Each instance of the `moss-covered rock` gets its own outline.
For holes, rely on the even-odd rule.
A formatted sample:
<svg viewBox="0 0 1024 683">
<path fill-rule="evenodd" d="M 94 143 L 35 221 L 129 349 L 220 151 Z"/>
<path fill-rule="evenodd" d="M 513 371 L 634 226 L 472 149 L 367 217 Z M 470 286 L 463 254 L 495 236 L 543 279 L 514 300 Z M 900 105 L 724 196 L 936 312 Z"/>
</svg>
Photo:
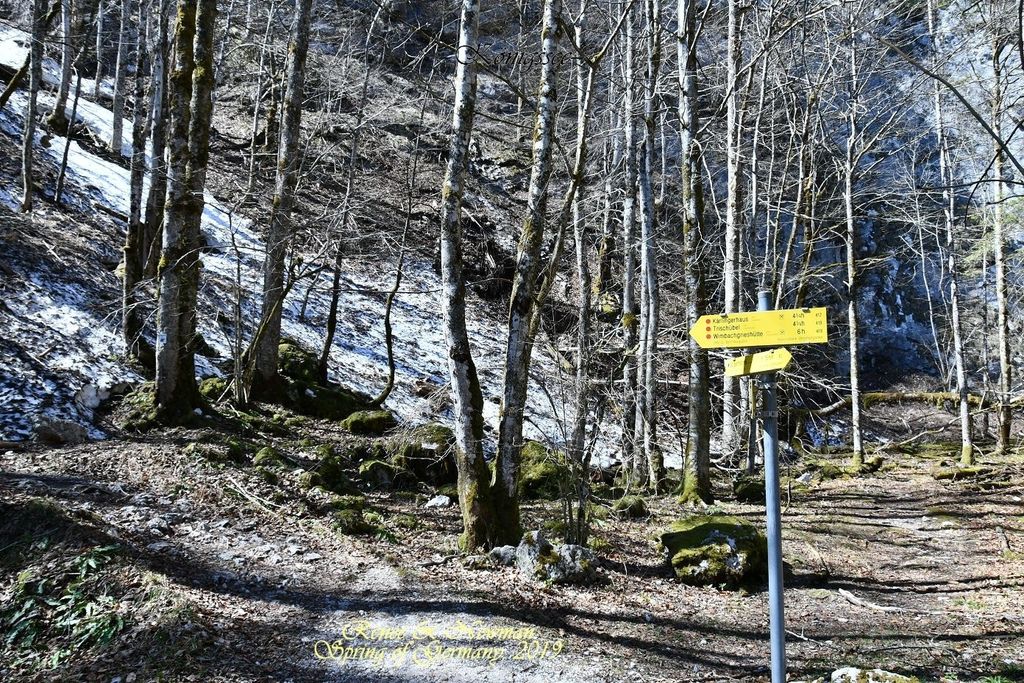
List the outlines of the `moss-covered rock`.
<svg viewBox="0 0 1024 683">
<path fill-rule="evenodd" d="M 361 480 L 373 487 L 378 488 L 384 488 L 392 486 L 395 482 L 401 470 L 392 463 L 380 460 L 369 460 L 360 464 L 358 468 L 358 475 Z"/>
<path fill-rule="evenodd" d="M 129 393 L 123 398 L 122 405 L 125 409 L 125 414 L 120 424 L 123 429 L 131 431 L 146 431 L 157 425 L 157 417 L 155 393 L 155 383 L 147 382 L 134 391 Z"/>
<path fill-rule="evenodd" d="M 392 437 L 387 446 L 389 460 L 397 467 L 408 472 L 417 480 L 437 486 L 454 485 L 457 480 L 457 471 L 454 455 L 455 441 L 453 431 L 444 425 L 434 423 L 419 426 Z"/>
<path fill-rule="evenodd" d="M 766 495 L 764 479 L 760 477 L 746 476 L 740 476 L 733 481 L 733 490 L 735 498 L 738 502 L 753 504 L 764 504 Z"/>
<path fill-rule="evenodd" d="M 611 510 L 617 517 L 631 519 L 645 518 L 650 514 L 646 502 L 642 497 L 630 495 L 631 496 L 625 496 L 615 501 L 612 505 Z"/>
<path fill-rule="evenodd" d="M 824 460 L 816 460 L 807 463 L 807 469 L 823 481 L 838 479 L 842 478 L 847 475 L 846 471 L 841 467 L 831 462 Z"/>
<path fill-rule="evenodd" d="M 297 483 L 300 488 L 309 489 L 323 485 L 322 484 L 322 477 L 317 471 L 305 471 L 299 477 Z"/>
<path fill-rule="evenodd" d="M 345 469 L 345 464 L 338 456 L 330 456 L 320 460 L 315 469 L 320 478 L 319 485 L 327 490 L 340 495 L 357 494 L 358 490 L 351 480 Z"/>
<path fill-rule="evenodd" d="M 319 360 L 315 354 L 303 348 L 293 341 L 285 340 L 278 345 L 278 371 L 283 376 L 296 381 L 308 383 L 318 383 L 318 368 Z"/>
<path fill-rule="evenodd" d="M 347 535 L 360 535 L 373 534 L 378 531 L 378 527 L 366 520 L 362 509 L 345 508 L 334 512 L 332 518 L 333 526 L 337 532 Z"/>
<path fill-rule="evenodd" d="M 335 510 L 345 510 L 347 509 L 362 510 L 366 509 L 366 500 L 365 496 L 359 495 L 340 495 L 336 494 L 331 496 L 329 503 L 330 507 Z"/>
<path fill-rule="evenodd" d="M 515 550 L 515 562 L 520 573 L 526 578 L 551 583 L 569 583 L 584 584 L 593 582 L 598 578 L 597 569 L 598 559 L 590 549 L 581 546 L 564 544 L 554 547 L 543 536 L 539 531 L 525 533 L 522 540 Z"/>
<path fill-rule="evenodd" d="M 753 525 L 742 519 L 725 515 L 697 515 L 674 522 L 659 538 L 660 544 L 664 550 L 677 578 L 690 585 L 719 585 L 732 588 L 759 582 L 766 573 L 767 547 L 765 536 Z"/>
<path fill-rule="evenodd" d="M 253 465 L 269 468 L 283 467 L 285 464 L 282 458 L 273 447 L 267 446 L 258 450 L 253 458 Z"/>
<path fill-rule="evenodd" d="M 391 518 L 391 523 L 400 528 L 411 530 L 418 528 L 420 525 L 419 521 L 415 516 L 408 514 L 398 514 Z"/>
<path fill-rule="evenodd" d="M 358 411 L 365 409 L 370 399 L 364 396 L 335 387 L 325 387 L 317 384 L 298 381 L 293 381 L 288 383 L 285 389 L 285 402 L 301 414 L 324 419 L 341 420 Z"/>
<path fill-rule="evenodd" d="M 279 475 L 273 470 L 266 467 L 256 467 L 256 473 L 265 482 L 272 485 L 276 485 L 279 481 Z"/>
<path fill-rule="evenodd" d="M 341 426 L 352 434 L 370 436 L 381 436 L 396 426 L 397 422 L 393 414 L 387 410 L 361 410 L 351 414 L 342 421 Z"/>
<path fill-rule="evenodd" d="M 554 500 L 560 496 L 561 484 L 565 477 L 565 473 L 561 461 L 561 455 L 548 449 L 542 444 L 536 441 L 527 441 L 522 448 L 522 456 L 520 470 L 519 493 L 521 498 L 528 499 L 541 499 Z"/>
<path fill-rule="evenodd" d="M 216 377 L 210 377 L 199 382 L 199 393 L 206 399 L 211 402 L 216 402 L 221 400 L 227 392 L 229 386 L 227 379 Z"/>
</svg>

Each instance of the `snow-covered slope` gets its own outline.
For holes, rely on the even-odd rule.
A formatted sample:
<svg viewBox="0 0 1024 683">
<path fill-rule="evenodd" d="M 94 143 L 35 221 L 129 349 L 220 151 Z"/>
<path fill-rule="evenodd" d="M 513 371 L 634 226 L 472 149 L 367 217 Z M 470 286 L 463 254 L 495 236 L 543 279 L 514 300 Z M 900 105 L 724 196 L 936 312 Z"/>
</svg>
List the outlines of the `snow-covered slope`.
<svg viewBox="0 0 1024 683">
<path fill-rule="evenodd" d="M 6 311 L 0 308 L 5 340 L 0 345 L 5 372 L 0 377 L 0 440 L 29 439 L 40 417 L 67 419 L 90 425 L 98 400 L 119 384 L 140 382 L 138 374 L 124 364 L 116 279 L 109 272 L 89 279 L 52 263 L 14 261 L 9 264 L 20 276 L 3 287 Z M 207 194 L 202 227 L 207 247 L 202 256 L 199 330 L 221 359 L 229 358 L 234 332 L 230 327 L 238 279 L 241 285 L 244 321 L 258 318 L 264 245 L 250 221 Z M 413 384 L 423 380 L 442 386 L 447 382 L 439 303 L 439 281 L 428 260 L 407 258 L 405 278 L 392 313 L 397 364 L 396 387 L 386 405 L 406 421 L 417 422 L 441 418 Z M 387 367 L 383 328 L 385 293 L 393 284 L 394 264 L 390 259 L 371 263 L 357 258 L 345 263 L 337 335 L 332 354 L 332 378 L 347 387 L 373 394 L 383 385 Z M 128 169 L 98 157 L 72 140 L 65 201 L 78 211 L 95 213 L 95 204 L 125 215 L 128 211 Z M 569 377 L 560 375 L 558 365 L 542 353 L 535 353 L 532 401 L 526 427 L 527 436 L 558 444 L 563 442 L 562 417 L 570 411 L 559 397 L 567 395 Z M 504 337 L 501 324 L 474 302 L 470 303 L 470 324 L 486 401 L 485 412 L 492 434 L 497 425 Z M 312 349 L 320 349 L 329 301 L 329 276 L 323 274 L 304 303 L 307 283 L 295 289 L 287 302 L 282 332 Z M 110 143 L 112 113 L 99 104 L 80 101 L 77 118 L 102 142 Z M 18 92 L 0 113 L 0 131 L 14 140 L 20 135 L 27 98 Z M 0 62 L 16 67 L 24 59 L 25 35 L 6 29 L 0 33 Z M 40 149 L 43 165 L 58 165 L 66 140 L 54 135 Z M 604 460 L 613 454 L 619 433 L 609 424 L 597 450 Z M 123 239 L 123 224 L 119 220 L 104 238 L 107 253 L 115 253 Z M 200 376 L 222 375 L 217 358 L 198 358 Z M 48 111 L 54 103 L 52 93 L 40 93 L 41 111 Z M 12 185 L 0 198 L 13 209 L 17 194 Z M 48 77 L 55 77 L 56 64 L 50 64 Z M 69 223 L 65 228 L 73 232 L 81 227 Z M 94 438 L 103 435 L 91 426 Z"/>
</svg>

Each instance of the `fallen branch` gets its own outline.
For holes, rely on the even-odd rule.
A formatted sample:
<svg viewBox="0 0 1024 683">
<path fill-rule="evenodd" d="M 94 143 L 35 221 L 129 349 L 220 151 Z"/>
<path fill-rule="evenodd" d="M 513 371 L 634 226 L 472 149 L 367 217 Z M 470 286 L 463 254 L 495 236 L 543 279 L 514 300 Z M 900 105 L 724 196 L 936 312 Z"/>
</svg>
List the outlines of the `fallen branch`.
<svg viewBox="0 0 1024 683">
<path fill-rule="evenodd" d="M 269 501 L 263 500 L 247 491 L 239 482 L 229 475 L 226 477 L 235 486 L 232 489 L 243 496 L 250 501 L 262 508 L 267 512 L 279 517 L 283 517 L 279 511 L 270 508 L 271 506 L 279 508 L 282 507 Z"/>
<path fill-rule="evenodd" d="M 892 606 L 885 606 L 872 603 L 856 596 L 844 589 L 838 589 L 839 594 L 849 602 L 857 606 L 864 607 L 870 610 L 891 613 L 908 611 L 903 608 Z"/>
<path fill-rule="evenodd" d="M 946 403 L 955 403 L 959 401 L 959 395 L 954 392 L 870 392 L 863 394 L 862 403 L 865 409 L 877 404 L 911 402 L 930 403 L 940 407 Z M 788 412 L 793 415 L 803 417 L 809 416 L 824 417 L 831 415 L 851 405 L 852 398 L 847 396 L 831 404 L 818 408 L 788 407 Z M 998 401 L 973 394 L 969 394 L 968 399 L 969 404 L 976 408 L 993 409 L 999 406 Z M 1024 403 L 1024 397 L 1019 397 L 1010 402 L 1011 407 Z"/>
<path fill-rule="evenodd" d="M 461 554 L 458 553 L 449 555 L 437 560 L 433 560 L 416 563 L 418 567 L 429 567 L 438 566 L 446 563 L 460 556 Z"/>
</svg>

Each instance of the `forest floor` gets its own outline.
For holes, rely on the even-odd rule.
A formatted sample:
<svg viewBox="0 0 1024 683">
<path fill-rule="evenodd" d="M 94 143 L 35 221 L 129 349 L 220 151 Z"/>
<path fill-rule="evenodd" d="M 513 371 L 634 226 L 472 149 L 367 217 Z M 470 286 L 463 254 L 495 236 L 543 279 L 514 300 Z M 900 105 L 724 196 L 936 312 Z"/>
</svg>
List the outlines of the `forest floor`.
<svg viewBox="0 0 1024 683">
<path fill-rule="evenodd" d="M 32 448 L 0 455 L 0 606 L 7 634 L 19 625 L 18 646 L 0 643 L 0 677 L 6 680 L 401 681 L 604 681 L 767 680 L 767 595 L 683 586 L 673 579 L 655 545 L 656 531 L 683 513 L 670 495 L 651 500 L 648 520 L 599 520 L 604 582 L 595 586 L 567 587 L 528 583 L 512 569 L 465 569 L 454 549 L 460 526 L 458 508 L 422 508 L 433 491 L 370 493 L 369 501 L 384 521 L 377 536 L 341 536 L 287 475 L 272 483 L 249 464 L 214 462 L 185 446 L 217 434 L 180 430 L 49 450 Z M 877 475 L 821 481 L 785 497 L 783 519 L 789 666 L 793 680 L 813 679 L 845 665 L 880 668 L 936 680 L 1022 680 L 1024 665 L 1024 474 L 1019 457 L 1006 459 L 981 478 L 952 482 L 933 479 L 936 458 L 903 455 Z M 557 502 L 536 502 L 524 509 L 527 528 L 538 528 L 560 515 Z M 763 508 L 723 499 L 715 507 L 763 524 Z M 310 423 L 303 444 L 330 438 L 326 424 Z M 303 461 L 303 446 L 279 442 L 275 445 Z"/>
</svg>

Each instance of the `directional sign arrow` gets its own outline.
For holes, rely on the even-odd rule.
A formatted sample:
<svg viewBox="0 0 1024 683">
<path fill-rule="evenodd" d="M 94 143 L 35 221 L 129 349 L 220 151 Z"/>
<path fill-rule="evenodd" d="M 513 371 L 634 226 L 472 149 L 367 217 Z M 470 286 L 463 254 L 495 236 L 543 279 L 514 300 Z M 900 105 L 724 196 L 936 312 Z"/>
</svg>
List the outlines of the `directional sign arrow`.
<svg viewBox="0 0 1024 683">
<path fill-rule="evenodd" d="M 798 344 L 823 343 L 828 341 L 827 308 L 777 310 L 701 316 L 689 332 L 700 347 L 709 349 L 775 346 L 784 346 Z"/>
<path fill-rule="evenodd" d="M 729 377 L 751 375 L 777 371 L 785 369 L 792 359 L 791 353 L 785 348 L 780 348 L 744 356 L 726 359 L 725 364 L 725 375 Z"/>
</svg>

